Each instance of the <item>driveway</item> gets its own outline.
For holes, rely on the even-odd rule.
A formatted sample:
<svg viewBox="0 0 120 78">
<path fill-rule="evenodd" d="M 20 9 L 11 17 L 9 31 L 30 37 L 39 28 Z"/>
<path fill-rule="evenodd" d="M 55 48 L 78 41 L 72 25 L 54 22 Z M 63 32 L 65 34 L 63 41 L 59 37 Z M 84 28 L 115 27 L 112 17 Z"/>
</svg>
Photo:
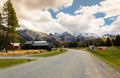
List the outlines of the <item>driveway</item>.
<svg viewBox="0 0 120 78">
<path fill-rule="evenodd" d="M 109 66 L 104 63 L 101 61 L 97 59 L 88 52 L 87 51 L 77 50 L 69 49 L 68 52 L 67 52 L 63 54 L 51 57 L 43 58 L 38 58 L 36 61 L 20 65 L 0 70 L 0 78 L 120 78 L 120 76 L 118 76 L 120 73 L 117 72 Z"/>
</svg>

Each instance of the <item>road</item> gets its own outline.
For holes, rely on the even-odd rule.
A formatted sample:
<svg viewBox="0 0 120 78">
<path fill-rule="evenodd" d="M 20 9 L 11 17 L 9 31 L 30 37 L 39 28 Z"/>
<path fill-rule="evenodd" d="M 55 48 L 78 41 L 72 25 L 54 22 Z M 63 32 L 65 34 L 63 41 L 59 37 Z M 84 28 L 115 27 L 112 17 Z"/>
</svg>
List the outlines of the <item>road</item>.
<svg viewBox="0 0 120 78">
<path fill-rule="evenodd" d="M 7 68 L 5 69 L 1 69 L 0 72 L 0 78 L 116 78 L 120 78 L 120 77 L 118 77 L 119 73 L 117 72 L 109 66 L 104 63 L 101 61 L 97 59 L 92 55 L 89 52 L 80 50 L 75 50 L 69 49 L 69 51 L 63 54 L 51 57 L 44 58 L 40 58 L 33 62 L 31 62 L 24 64 L 12 67 Z"/>
</svg>

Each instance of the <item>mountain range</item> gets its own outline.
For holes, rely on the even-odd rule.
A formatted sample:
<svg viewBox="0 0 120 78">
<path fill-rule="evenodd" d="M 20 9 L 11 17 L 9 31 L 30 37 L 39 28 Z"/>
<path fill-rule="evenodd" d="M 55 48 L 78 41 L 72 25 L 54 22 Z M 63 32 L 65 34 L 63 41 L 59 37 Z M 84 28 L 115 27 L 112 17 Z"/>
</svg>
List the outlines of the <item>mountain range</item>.
<svg viewBox="0 0 120 78">
<path fill-rule="evenodd" d="M 96 35 L 98 34 L 91 33 L 87 33 L 81 34 L 77 36 L 75 36 L 71 34 L 68 32 L 64 32 L 61 34 L 57 33 L 51 34 L 52 33 L 48 34 L 45 33 L 41 32 L 40 32 L 29 30 L 25 29 L 27 30 L 18 30 L 19 37 L 20 41 L 28 41 L 37 40 L 35 41 L 40 40 L 46 40 L 50 42 L 55 42 L 53 40 L 57 41 L 58 42 L 73 42 L 77 40 L 82 41 L 80 42 L 84 42 L 89 40 L 96 39 L 100 38 L 100 36 Z M 111 37 L 116 36 L 113 34 L 106 34 L 101 37 Z"/>
</svg>

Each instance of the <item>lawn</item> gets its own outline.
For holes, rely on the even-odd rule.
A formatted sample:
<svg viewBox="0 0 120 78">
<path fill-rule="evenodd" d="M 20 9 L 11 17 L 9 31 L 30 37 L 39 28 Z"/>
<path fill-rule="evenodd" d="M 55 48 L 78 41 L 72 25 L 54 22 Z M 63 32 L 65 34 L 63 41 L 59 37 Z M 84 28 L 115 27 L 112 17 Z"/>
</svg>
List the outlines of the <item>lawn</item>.
<svg viewBox="0 0 120 78">
<path fill-rule="evenodd" d="M 48 57 L 53 56 L 67 52 L 67 50 L 65 49 L 59 49 L 61 50 L 56 50 L 49 52 L 38 54 L 33 55 L 32 57 Z"/>
<path fill-rule="evenodd" d="M 34 60 L 22 59 L 0 59 L 0 69 L 3 68 L 4 68 L 16 65 L 29 62 Z"/>
<path fill-rule="evenodd" d="M 114 48 L 108 48 L 110 49 L 102 50 L 90 51 L 91 52 L 97 56 L 105 62 L 114 68 L 120 71 L 120 49 Z"/>
</svg>

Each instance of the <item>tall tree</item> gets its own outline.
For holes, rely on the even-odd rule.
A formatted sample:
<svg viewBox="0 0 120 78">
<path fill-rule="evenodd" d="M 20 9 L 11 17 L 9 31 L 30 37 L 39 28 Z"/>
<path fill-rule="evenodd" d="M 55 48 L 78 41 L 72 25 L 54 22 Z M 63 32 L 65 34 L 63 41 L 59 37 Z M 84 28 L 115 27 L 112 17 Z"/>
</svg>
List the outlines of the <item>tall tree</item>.
<svg viewBox="0 0 120 78">
<path fill-rule="evenodd" d="M 112 46 L 112 44 L 109 37 L 108 39 L 107 37 L 106 43 L 105 41 L 105 45 L 109 47 L 110 46 Z"/>
<path fill-rule="evenodd" d="M 2 16 L 0 12 L 0 26 L 2 25 Z M 1 28 L 2 27 L 0 27 L 0 28 Z"/>
<path fill-rule="evenodd" d="M 117 35 L 114 41 L 113 41 L 115 46 L 120 46 L 120 35 Z"/>
<path fill-rule="evenodd" d="M 2 44 L 2 38 L 3 40 L 2 35 L 2 17 L 0 12 L 0 47 Z"/>
<path fill-rule="evenodd" d="M 16 13 L 11 2 L 11 0 L 9 0 L 4 4 L 3 9 L 3 17 L 4 19 L 3 20 L 4 24 L 7 29 L 6 39 L 6 43 L 5 48 L 6 46 L 6 53 L 7 51 L 7 47 L 10 42 L 16 42 L 17 40 L 17 30 L 16 29 L 19 25 L 18 26 L 18 22 L 17 18 Z"/>
</svg>

